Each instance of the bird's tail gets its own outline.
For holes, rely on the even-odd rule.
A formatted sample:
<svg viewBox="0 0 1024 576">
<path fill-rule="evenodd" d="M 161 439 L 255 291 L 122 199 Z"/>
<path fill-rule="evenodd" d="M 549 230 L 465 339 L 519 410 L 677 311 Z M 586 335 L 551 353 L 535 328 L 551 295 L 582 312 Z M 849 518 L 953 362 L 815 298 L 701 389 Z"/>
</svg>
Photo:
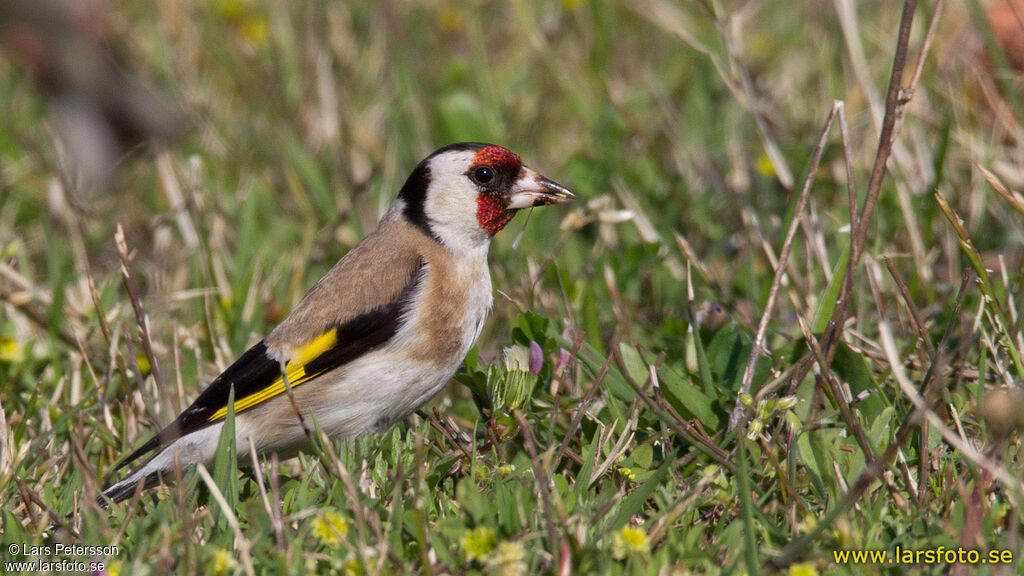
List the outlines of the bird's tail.
<svg viewBox="0 0 1024 576">
<path fill-rule="evenodd" d="M 122 461 L 115 470 L 131 462 L 148 451 L 156 450 L 155 454 L 141 464 L 136 466 L 126 478 L 106 488 L 98 498 L 98 504 L 105 509 L 109 502 L 117 503 L 132 497 L 137 490 L 144 490 L 160 484 L 166 484 L 177 478 L 181 472 L 193 466 L 198 462 L 212 462 L 216 449 L 216 440 L 219 436 L 219 427 L 208 427 L 176 440 L 161 448 L 159 439 L 164 432 L 149 441 Z"/>
<path fill-rule="evenodd" d="M 152 487 L 165 481 L 166 475 L 159 469 L 153 470 L 148 464 L 140 467 L 124 479 L 106 488 L 97 498 L 97 503 L 102 509 L 107 509 L 110 503 L 117 503 L 129 499 L 138 491 Z"/>
</svg>

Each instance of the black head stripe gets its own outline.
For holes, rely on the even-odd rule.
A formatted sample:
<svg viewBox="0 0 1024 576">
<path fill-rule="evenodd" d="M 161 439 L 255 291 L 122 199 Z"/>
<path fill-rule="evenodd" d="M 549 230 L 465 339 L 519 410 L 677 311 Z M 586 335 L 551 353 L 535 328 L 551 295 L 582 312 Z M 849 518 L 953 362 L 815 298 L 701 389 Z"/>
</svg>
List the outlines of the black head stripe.
<svg viewBox="0 0 1024 576">
<path fill-rule="evenodd" d="M 492 146 L 491 144 L 478 142 L 460 142 L 447 145 L 436 150 L 427 158 L 430 159 L 437 155 L 452 151 L 475 151 L 488 146 Z"/>
<path fill-rule="evenodd" d="M 433 238 L 438 239 L 431 227 L 425 212 L 425 206 L 427 191 L 430 181 L 429 158 L 420 163 L 412 172 L 399 193 L 398 197 L 404 201 L 403 215 L 412 224 Z"/>
</svg>

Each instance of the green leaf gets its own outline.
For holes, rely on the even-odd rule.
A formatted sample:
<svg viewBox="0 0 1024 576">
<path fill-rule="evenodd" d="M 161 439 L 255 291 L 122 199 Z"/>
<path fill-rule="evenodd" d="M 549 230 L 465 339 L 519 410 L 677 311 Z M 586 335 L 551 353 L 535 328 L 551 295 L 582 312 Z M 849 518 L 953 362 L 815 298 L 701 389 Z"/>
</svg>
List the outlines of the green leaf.
<svg viewBox="0 0 1024 576">
<path fill-rule="evenodd" d="M 813 334 L 820 334 L 824 332 L 831 317 L 836 304 L 840 288 L 843 282 L 850 253 L 849 244 L 847 243 L 838 261 L 833 269 L 832 278 L 825 291 L 819 298 L 819 304 L 812 327 Z"/>
<path fill-rule="evenodd" d="M 602 383 L 603 386 L 617 399 L 627 403 L 632 403 L 635 397 L 635 392 L 628 384 L 618 369 L 611 365 Z M 603 356 L 598 354 L 588 343 L 584 348 L 587 353 L 581 353 L 579 357 L 591 372 L 596 376 L 600 371 L 604 362 Z"/>
<path fill-rule="evenodd" d="M 841 380 L 849 384 L 852 395 L 856 397 L 867 391 L 867 396 L 862 400 L 856 403 L 855 408 L 865 415 L 867 421 L 871 421 L 883 410 L 892 404 L 876 382 L 864 358 L 855 352 L 845 342 L 839 342 L 831 367 L 835 375 Z"/>
<path fill-rule="evenodd" d="M 620 352 L 623 362 L 628 374 L 636 385 L 642 387 L 648 377 L 648 368 L 641 355 L 636 349 L 624 342 L 620 342 L 619 347 Z"/>
<path fill-rule="evenodd" d="M 653 457 L 653 449 L 651 445 L 647 443 L 639 444 L 633 451 L 631 455 L 634 466 L 644 469 L 648 469 L 652 463 Z"/>
<path fill-rule="evenodd" d="M 490 514 L 493 510 L 493 506 L 483 495 L 473 479 L 468 477 L 463 477 L 458 483 L 456 487 L 456 499 L 460 505 L 470 516 L 476 524 L 482 523 Z"/>
<path fill-rule="evenodd" d="M 735 391 L 739 389 L 745 367 L 751 348 L 751 342 L 749 336 L 744 333 L 739 332 L 737 325 L 726 325 L 715 334 L 707 348 L 707 355 L 712 371 L 726 391 Z M 756 360 L 751 394 L 755 392 L 769 375 L 772 361 L 769 357 L 761 356 Z"/>
<path fill-rule="evenodd" d="M 744 552 L 746 566 L 749 574 L 755 575 L 759 573 L 760 563 L 758 558 L 757 528 L 754 522 L 754 504 L 751 497 L 751 488 L 749 475 L 748 450 L 747 445 L 749 441 L 745 438 L 740 437 L 737 444 L 737 488 L 739 495 L 742 522 L 744 529 Z"/>
<path fill-rule="evenodd" d="M 589 486 L 589 481 L 593 471 L 597 456 L 600 451 L 599 440 L 600 442 L 600 433 L 595 432 L 592 441 L 584 451 L 582 457 L 584 461 L 576 477 L 576 481 L 574 484 L 574 489 L 577 499 L 584 500 Z"/>
<path fill-rule="evenodd" d="M 229 506 L 235 508 L 238 502 L 238 482 L 236 446 L 234 402 L 235 394 L 233 385 L 230 390 L 227 405 L 227 411 L 219 440 L 214 465 L 213 476 L 215 483 L 222 493 Z M 227 528 L 226 520 L 223 527 Z"/>
<path fill-rule="evenodd" d="M 883 441 L 891 431 L 890 425 L 894 412 L 894 407 L 886 407 L 881 412 L 873 421 L 867 433 L 868 440 L 876 451 L 884 447 Z"/>
<path fill-rule="evenodd" d="M 27 533 L 20 520 L 10 510 L 4 509 L 2 513 L 3 515 L 3 532 L 4 540 L 8 543 L 13 543 L 24 544 L 30 542 L 32 539 Z M 5 557 L 12 558 L 8 554 L 5 546 Z"/>
<path fill-rule="evenodd" d="M 691 320 L 690 331 L 690 341 L 694 348 L 699 377 L 704 391 L 709 397 L 713 397 L 715 393 L 715 384 L 710 363 L 701 336 L 701 332 L 700 325 L 697 319 L 697 314 L 692 301 L 687 304 Z"/>
<path fill-rule="evenodd" d="M 685 417 L 696 417 L 708 431 L 720 429 L 720 423 L 713 407 L 713 401 L 698 388 L 687 381 L 673 370 L 668 369 L 659 371 L 659 377 L 662 391 L 668 401 L 679 414 Z"/>
<path fill-rule="evenodd" d="M 498 521 L 504 532 L 514 534 L 521 528 L 521 522 L 520 509 L 524 509 L 525 503 L 520 501 L 519 496 L 521 492 L 518 482 L 497 482 L 494 487 L 494 496 L 493 505 L 498 517 Z M 531 500 L 532 505 L 536 505 L 536 500 Z"/>
</svg>

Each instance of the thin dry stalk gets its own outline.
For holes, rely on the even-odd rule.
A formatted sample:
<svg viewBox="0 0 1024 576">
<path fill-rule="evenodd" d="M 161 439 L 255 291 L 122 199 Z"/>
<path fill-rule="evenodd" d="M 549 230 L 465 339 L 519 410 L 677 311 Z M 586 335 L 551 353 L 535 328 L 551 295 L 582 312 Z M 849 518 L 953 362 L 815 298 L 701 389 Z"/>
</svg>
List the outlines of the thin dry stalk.
<svg viewBox="0 0 1024 576">
<path fill-rule="evenodd" d="M 735 464 L 731 461 L 729 455 L 701 430 L 697 430 L 692 424 L 684 419 L 668 405 L 660 405 L 650 398 L 632 379 L 627 377 L 626 381 L 636 393 L 638 398 L 645 404 L 650 411 L 669 426 L 673 431 L 700 451 L 708 456 L 719 465 L 735 474 L 736 470 Z"/>
<path fill-rule="evenodd" d="M 610 368 L 614 358 L 612 355 L 608 355 L 593 384 L 584 397 L 576 406 L 572 418 L 559 447 L 554 456 L 551 466 L 551 470 L 557 470 L 563 456 L 568 449 L 569 442 L 575 435 L 578 428 L 581 423 L 586 411 L 595 398 Z"/>
<path fill-rule="evenodd" d="M 908 312 L 908 317 L 912 328 L 917 334 L 922 344 L 926 350 L 927 356 L 933 356 L 935 351 L 934 346 L 925 329 L 921 314 L 913 300 L 908 288 L 896 269 L 893 263 L 888 257 L 884 257 L 883 260 L 892 278 L 895 283 Z"/>
<path fill-rule="evenodd" d="M 135 315 L 139 331 L 140 340 L 150 366 L 150 372 L 153 377 L 163 405 L 168 407 L 172 405 L 165 389 L 162 374 L 152 344 L 149 318 L 144 308 L 133 276 L 130 269 L 130 257 L 122 226 L 118 223 L 115 234 L 115 240 L 121 263 L 121 272 L 124 285 L 129 294 L 130 299 Z"/>
<path fill-rule="evenodd" d="M 863 428 L 857 420 L 852 411 L 844 388 L 836 379 L 825 360 L 822 352 L 810 331 L 810 327 L 802 316 L 798 316 L 798 321 L 808 346 L 817 361 L 821 374 L 821 378 L 825 383 L 838 407 L 841 415 L 847 426 L 852 432 L 866 459 L 869 463 L 875 461 L 876 457 L 867 439 Z"/>
<path fill-rule="evenodd" d="M 813 153 L 809 170 L 805 179 L 784 240 L 763 312 L 757 329 L 749 358 L 745 367 L 738 396 L 749 395 L 758 358 L 766 354 L 765 341 L 768 327 L 778 294 L 779 288 L 785 275 L 792 246 L 809 194 L 812 183 L 817 172 L 827 139 L 827 135 L 837 115 L 842 108 L 840 101 L 835 101 L 824 125 Z M 731 432 L 741 422 L 746 406 L 737 401 L 730 416 L 727 430 Z"/>
<path fill-rule="evenodd" d="M 914 406 L 942 436 L 944 440 L 970 461 L 991 474 L 1007 487 L 1024 497 L 1024 483 L 1009 473 L 1003 465 L 987 457 L 972 446 L 963 436 L 956 433 L 928 406 L 923 397 L 906 374 L 893 337 L 891 328 L 886 320 L 881 320 L 878 325 L 883 346 L 888 358 L 892 372 L 901 390 Z"/>
<path fill-rule="evenodd" d="M 849 128 L 845 112 L 845 103 L 840 100 L 839 121 L 842 147 L 844 152 L 844 165 L 846 172 L 846 178 L 849 208 L 850 228 L 852 233 L 858 226 L 858 215 L 856 209 L 859 203 L 857 197 L 856 181 L 853 167 L 854 163 L 852 152 L 852 144 L 849 132 Z"/>
<path fill-rule="evenodd" d="M 1017 193 L 1008 189 L 996 175 L 981 165 L 975 165 L 979 170 L 985 179 L 999 195 L 1015 209 L 1020 213 L 1024 215 L 1024 197 Z"/>
<path fill-rule="evenodd" d="M 43 522 L 32 513 L 30 503 L 36 505 L 45 515 L 48 519 L 46 525 L 55 525 L 65 529 L 73 534 L 77 534 L 72 527 L 67 522 L 63 516 L 59 514 L 50 507 L 38 496 L 39 490 L 31 488 L 20 478 L 16 476 L 13 479 L 17 485 L 26 509 L 30 517 L 37 528 L 43 526 Z"/>
<path fill-rule="evenodd" d="M 272 453 L 270 459 L 270 480 L 272 503 L 271 523 L 275 539 L 279 550 L 285 552 L 287 549 L 283 533 L 282 509 L 283 503 L 281 498 L 280 481 L 280 468 L 279 459 L 277 453 Z"/>
<path fill-rule="evenodd" d="M 559 574 L 571 574 L 571 555 L 568 541 L 565 535 L 564 524 L 564 518 L 559 518 L 563 525 L 562 527 L 556 526 L 556 516 L 553 512 L 550 490 L 548 483 L 550 476 L 541 464 L 531 430 L 520 410 L 516 409 L 513 414 L 517 421 L 529 456 L 533 467 L 535 480 L 539 491 L 547 525 L 548 536 L 552 547 L 554 562 Z"/>
<path fill-rule="evenodd" d="M 312 434 L 306 423 L 304 416 L 295 399 L 291 384 L 287 372 L 287 363 L 283 360 L 279 362 L 279 368 L 286 393 L 293 411 L 307 439 L 312 442 Z"/>
<path fill-rule="evenodd" d="M 359 491 L 347 469 L 341 461 L 334 449 L 329 437 L 321 429 L 319 437 L 325 452 L 328 456 L 336 475 L 342 482 L 351 509 L 356 518 L 356 524 L 360 547 L 359 548 L 360 554 L 367 549 L 369 540 L 364 528 L 369 525 L 370 520 L 366 514 L 366 510 L 359 497 Z M 373 516 L 374 521 L 377 516 Z"/>
<path fill-rule="evenodd" d="M 429 422 L 434 429 L 442 434 L 450 444 L 459 450 L 468 461 L 472 461 L 472 453 L 457 439 L 458 429 L 453 430 L 449 425 L 447 421 L 443 419 L 437 407 L 433 407 L 432 414 L 425 413 L 421 410 L 416 411 L 418 415 Z"/>
<path fill-rule="evenodd" d="M 249 455 L 256 482 L 264 508 L 267 513 L 268 517 L 273 518 L 273 513 L 268 494 L 266 488 L 254 441 L 252 435 L 247 436 L 249 451 Z"/>
<path fill-rule="evenodd" d="M 896 122 L 900 109 L 908 104 L 916 85 L 909 85 L 906 91 L 901 89 L 902 78 L 906 64 L 909 39 L 916 8 L 916 0 L 906 0 L 903 7 L 897 41 L 886 99 L 886 109 L 872 171 L 869 178 L 864 204 L 855 225 L 851 225 L 850 255 L 837 301 L 819 344 L 825 355 L 826 360 L 830 365 L 837 349 L 837 344 L 849 316 L 857 270 L 868 234 L 868 230 L 887 171 L 887 164 L 898 132 Z M 805 361 L 794 375 L 794 381 L 801 382 L 812 364 Z M 922 50 L 918 59 L 925 59 L 928 51 Z M 937 11 L 933 16 L 933 21 L 940 15 Z"/>
</svg>

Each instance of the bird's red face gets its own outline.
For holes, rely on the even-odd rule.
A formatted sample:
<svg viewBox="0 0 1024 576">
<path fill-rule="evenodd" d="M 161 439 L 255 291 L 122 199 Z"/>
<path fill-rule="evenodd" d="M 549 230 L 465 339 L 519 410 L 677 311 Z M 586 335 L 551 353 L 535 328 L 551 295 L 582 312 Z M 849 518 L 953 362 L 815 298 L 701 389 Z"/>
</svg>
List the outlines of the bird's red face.
<svg viewBox="0 0 1024 576">
<path fill-rule="evenodd" d="M 489 236 L 493 236 L 507 225 L 515 215 L 516 211 L 507 209 L 501 194 L 490 193 L 490 189 L 500 187 L 501 183 L 496 186 L 491 186 L 496 174 L 517 175 L 522 168 L 522 162 L 518 155 L 500 146 L 488 145 L 476 151 L 468 176 L 482 188 L 481 193 L 477 197 L 477 218 L 480 228 L 487 232 Z"/>
<path fill-rule="evenodd" d="M 421 163 L 398 196 L 405 201 L 405 214 L 413 222 L 449 246 L 484 242 L 506 226 L 520 209 L 571 201 L 574 197 L 570 191 L 523 165 L 519 156 L 501 146 L 463 142 L 440 149 Z"/>
</svg>

